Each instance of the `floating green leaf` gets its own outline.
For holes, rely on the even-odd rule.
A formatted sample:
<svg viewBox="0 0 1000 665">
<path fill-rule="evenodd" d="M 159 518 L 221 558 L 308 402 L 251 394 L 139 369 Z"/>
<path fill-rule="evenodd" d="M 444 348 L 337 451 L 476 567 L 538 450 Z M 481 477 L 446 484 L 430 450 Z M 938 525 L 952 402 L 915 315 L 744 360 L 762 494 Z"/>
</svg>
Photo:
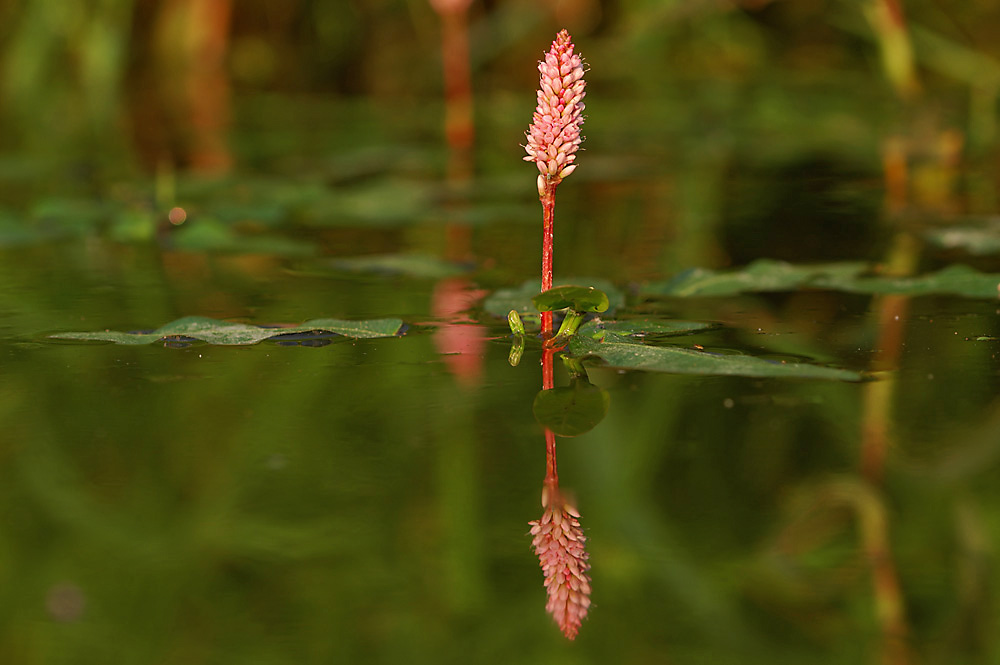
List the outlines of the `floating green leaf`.
<svg viewBox="0 0 1000 665">
<path fill-rule="evenodd" d="M 213 251 L 237 253 L 251 253 L 293 255 L 301 256 L 313 254 L 317 251 L 316 245 L 286 237 L 271 235 L 253 235 L 241 234 L 229 225 L 210 217 L 204 217 L 189 223 L 171 233 L 171 243 L 178 249 L 196 251 Z"/>
<path fill-rule="evenodd" d="M 47 242 L 59 237 L 59 231 L 48 226 L 32 222 L 6 210 L 0 209 L 0 247 L 22 246 Z"/>
<path fill-rule="evenodd" d="M 533 412 L 537 421 L 560 436 L 567 437 L 578 436 L 592 429 L 603 420 L 607 413 L 610 403 L 610 396 L 606 390 L 592 384 L 583 377 L 578 377 L 572 381 L 570 386 L 539 391 L 533 403 Z"/>
<path fill-rule="evenodd" d="M 40 200 L 34 206 L 31 212 L 33 217 L 39 221 L 57 227 L 63 231 L 77 233 L 85 233 L 93 230 L 106 220 L 113 210 L 112 204 L 108 202 L 101 202 L 88 198 L 72 198 L 54 197 Z"/>
<path fill-rule="evenodd" d="M 425 218 L 433 199 L 433 187 L 430 183 L 395 177 L 384 177 L 333 192 L 314 202 L 303 213 L 304 220 L 311 225 L 322 226 L 353 226 L 361 222 L 368 226 L 391 226 L 408 225 Z"/>
<path fill-rule="evenodd" d="M 530 280 L 515 289 L 499 289 L 485 299 L 483 306 L 486 312 L 494 316 L 506 318 L 510 310 L 515 310 L 527 321 L 538 321 L 538 315 L 532 299 L 540 293 L 540 282 L 536 280 Z M 624 306 L 625 294 L 606 280 L 583 278 L 576 278 L 569 281 L 592 285 L 606 294 L 609 301 L 609 312 Z"/>
<path fill-rule="evenodd" d="M 869 273 L 871 266 L 863 263 L 850 262 L 810 265 L 798 265 L 772 260 L 757 260 L 741 270 L 727 271 L 714 271 L 700 268 L 687 271 L 670 280 L 646 285 L 641 294 L 647 296 L 728 296 L 748 292 L 788 291 L 805 288 L 842 291 L 865 294 L 936 295 L 953 295 L 974 298 L 997 298 L 1000 274 L 983 273 L 964 265 L 952 265 L 934 273 L 913 277 L 888 277 Z"/>
<path fill-rule="evenodd" d="M 939 271 L 911 278 L 861 277 L 844 284 L 843 290 L 871 294 L 893 294 L 917 296 L 928 295 L 952 295 L 970 298 L 991 299 L 997 298 L 1000 284 L 1000 274 L 984 273 L 964 265 L 959 264 L 949 266 Z"/>
<path fill-rule="evenodd" d="M 399 275 L 418 278 L 437 279 L 456 276 L 468 271 L 461 266 L 437 257 L 413 254 L 382 254 L 377 255 L 350 257 L 332 259 L 329 264 L 335 271 Z"/>
<path fill-rule="evenodd" d="M 868 268 L 867 263 L 853 262 L 806 265 L 796 265 L 781 261 L 761 259 L 740 270 L 718 271 L 701 268 L 695 268 L 682 272 L 670 280 L 648 284 L 642 291 L 642 295 L 695 296 L 728 296 L 748 292 L 789 291 L 801 288 L 836 289 L 847 279 L 855 278 Z"/>
<path fill-rule="evenodd" d="M 604 331 L 637 338 L 642 338 L 654 336 L 661 337 L 683 335 L 707 330 L 717 327 L 714 323 L 667 319 L 661 320 L 633 319 L 617 321 L 594 320 L 585 324 L 580 328 L 579 333 L 603 338 Z"/>
<path fill-rule="evenodd" d="M 113 331 L 93 332 L 71 332 L 55 334 L 49 337 L 60 339 L 107 341 L 125 345 L 141 345 L 163 340 L 198 340 L 216 345 L 251 345 L 267 339 L 298 333 L 317 332 L 333 333 L 354 338 L 371 338 L 396 336 L 402 330 L 403 322 L 399 319 L 379 319 L 359 321 L 352 321 L 333 319 L 315 319 L 293 327 L 262 327 L 239 323 L 227 322 L 204 317 L 191 316 L 179 319 L 148 333 L 133 333 Z"/>
<path fill-rule="evenodd" d="M 1000 254 L 1000 219 L 991 219 L 979 224 L 966 224 L 928 230 L 924 232 L 923 236 L 929 243 L 944 249 L 962 249 L 974 255 L 989 255 Z"/>
<path fill-rule="evenodd" d="M 536 309 L 543 312 L 559 310 L 568 308 L 577 312 L 605 312 L 609 306 L 608 296 L 602 291 L 594 287 L 574 286 L 567 285 L 552 288 L 533 297 L 532 301 Z"/>
<path fill-rule="evenodd" d="M 759 377 L 821 379 L 848 381 L 858 381 L 864 378 L 860 372 L 804 363 L 792 363 L 745 355 L 731 355 L 671 346 L 651 346 L 638 343 L 620 335 L 608 332 L 602 340 L 580 334 L 572 338 L 566 349 L 568 353 L 581 358 L 598 359 L 611 368 L 684 374 Z"/>
</svg>

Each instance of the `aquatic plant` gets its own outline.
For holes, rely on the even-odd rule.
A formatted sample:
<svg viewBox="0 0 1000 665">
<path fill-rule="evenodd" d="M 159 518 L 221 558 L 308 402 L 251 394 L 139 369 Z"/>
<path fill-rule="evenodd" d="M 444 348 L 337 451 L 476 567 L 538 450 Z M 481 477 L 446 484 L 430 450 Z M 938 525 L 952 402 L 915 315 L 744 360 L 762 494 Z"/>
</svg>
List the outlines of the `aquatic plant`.
<svg viewBox="0 0 1000 665">
<path fill-rule="evenodd" d="M 583 117 L 585 89 L 583 58 L 574 52 L 575 47 L 568 31 L 562 29 L 557 35 L 545 57 L 539 63 L 540 81 L 537 93 L 537 106 L 527 133 L 526 156 L 523 160 L 534 162 L 539 170 L 537 186 L 543 214 L 542 290 L 552 289 L 555 192 L 561 181 L 576 169 L 576 153 L 583 138 L 580 133 Z M 549 337 L 552 330 L 552 312 L 543 312 L 541 319 L 543 336 Z"/>
<path fill-rule="evenodd" d="M 590 309 L 593 295 L 588 292 L 586 306 L 581 306 L 572 298 L 565 300 L 552 293 L 555 191 L 560 182 L 576 169 L 576 153 L 582 140 L 580 131 L 583 121 L 585 87 L 583 63 L 567 30 L 561 30 L 538 66 L 540 76 L 536 110 L 528 130 L 525 161 L 534 162 L 538 168 L 537 189 L 543 209 L 543 234 L 541 296 L 558 302 L 541 302 L 541 331 L 546 343 L 542 359 L 543 393 L 553 390 L 553 348 L 558 345 L 552 337 L 552 310 L 556 308 Z M 584 548 L 585 540 L 579 522 L 579 513 L 563 497 L 559 489 L 557 469 L 555 432 L 546 426 L 546 474 L 542 497 L 543 517 L 530 523 L 534 549 L 542 567 L 549 599 L 546 608 L 567 638 L 574 640 L 590 605 L 590 586 L 588 556 Z M 515 310 L 508 317 L 515 340 L 510 363 L 515 364 L 521 357 L 517 339 L 523 339 L 523 328 Z M 574 333 L 582 320 L 582 315 L 567 316 L 566 321 L 572 330 L 560 330 L 560 346 L 565 344 L 565 338 Z M 602 292 L 603 301 L 596 305 L 600 312 L 607 308 L 607 299 Z"/>
</svg>

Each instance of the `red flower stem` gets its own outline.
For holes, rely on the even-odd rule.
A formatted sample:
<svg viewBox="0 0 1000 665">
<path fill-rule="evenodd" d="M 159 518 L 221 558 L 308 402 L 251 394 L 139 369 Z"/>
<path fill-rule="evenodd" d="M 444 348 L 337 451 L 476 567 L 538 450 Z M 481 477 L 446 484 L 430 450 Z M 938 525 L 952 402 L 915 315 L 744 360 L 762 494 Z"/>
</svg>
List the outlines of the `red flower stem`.
<svg viewBox="0 0 1000 665">
<path fill-rule="evenodd" d="M 554 223 L 556 182 L 546 182 L 540 199 L 543 209 L 543 231 L 541 288 L 543 292 L 553 288 Z M 541 312 L 541 326 L 543 339 L 551 338 L 553 327 L 553 318 L 552 311 Z"/>
<path fill-rule="evenodd" d="M 558 489 L 558 479 L 556 455 L 556 438 L 551 429 L 545 428 L 546 444 L 546 471 L 545 484 L 552 492 Z M 554 386 L 554 380 L 553 359 L 555 350 L 547 348 L 542 351 L 542 390 L 551 390 Z"/>
</svg>

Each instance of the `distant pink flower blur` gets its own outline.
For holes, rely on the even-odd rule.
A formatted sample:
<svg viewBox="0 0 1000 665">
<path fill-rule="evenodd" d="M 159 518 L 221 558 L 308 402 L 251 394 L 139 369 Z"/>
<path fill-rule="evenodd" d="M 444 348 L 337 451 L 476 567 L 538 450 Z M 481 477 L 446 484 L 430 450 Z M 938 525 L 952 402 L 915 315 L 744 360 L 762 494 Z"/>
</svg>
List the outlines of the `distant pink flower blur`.
<svg viewBox="0 0 1000 665">
<path fill-rule="evenodd" d="M 582 621 L 588 613 L 591 589 L 590 585 L 588 555 L 584 548 L 586 540 L 579 522 L 579 515 L 574 508 L 562 501 L 556 491 L 541 519 L 530 522 L 534 549 L 539 558 L 548 594 L 546 609 L 552 616 L 566 637 L 571 640 L 576 637 Z"/>
<path fill-rule="evenodd" d="M 463 12 L 467 10 L 471 4 L 471 0 L 430 0 L 430 4 L 434 10 L 441 14 Z"/>
<path fill-rule="evenodd" d="M 584 66 L 580 56 L 575 54 L 571 36 L 566 30 L 562 30 L 557 35 L 544 59 L 539 62 L 540 84 L 537 94 L 537 105 L 532 122 L 526 134 L 527 140 L 525 161 L 534 161 L 539 169 L 539 190 L 541 195 L 546 183 L 557 184 L 576 169 L 575 156 L 582 139 L 580 132 L 584 119 L 582 113 L 585 107 L 583 100 L 585 95 Z"/>
</svg>

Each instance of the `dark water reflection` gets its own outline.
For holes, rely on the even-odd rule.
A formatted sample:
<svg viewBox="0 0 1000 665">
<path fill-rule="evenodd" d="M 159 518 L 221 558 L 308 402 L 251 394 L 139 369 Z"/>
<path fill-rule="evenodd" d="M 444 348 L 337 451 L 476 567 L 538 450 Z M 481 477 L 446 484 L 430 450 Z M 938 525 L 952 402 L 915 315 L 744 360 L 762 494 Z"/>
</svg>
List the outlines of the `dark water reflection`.
<svg viewBox="0 0 1000 665">
<path fill-rule="evenodd" d="M 527 350 L 519 368 L 509 367 L 507 340 L 474 345 L 476 373 L 463 375 L 434 332 L 434 283 L 388 277 L 338 280 L 294 276 L 267 262 L 138 252 L 97 243 L 5 253 L 3 287 L 0 475 L 2 590 L 0 649 L 7 662 L 35 662 L 49 648 L 58 662 L 206 662 L 543 661 L 563 640 L 544 613 L 545 597 L 526 522 L 539 516 L 539 489 L 544 470 L 544 437 L 531 412 L 540 379 L 537 350 Z M 866 485 L 858 468 L 867 384 L 628 374 L 591 367 L 589 379 L 611 393 L 611 411 L 591 433 L 558 442 L 561 484 L 576 495 L 591 555 L 594 606 L 577 639 L 577 657 L 587 662 L 647 662 L 662 652 L 682 662 L 858 662 L 879 651 L 884 637 L 876 608 L 893 597 L 873 588 L 872 529 L 885 535 L 910 636 L 918 642 L 944 640 L 982 616 L 997 501 L 994 477 L 999 453 L 996 343 L 996 303 L 922 297 L 912 302 L 895 394 L 886 415 L 892 436 L 883 493 Z M 856 298 L 819 294 L 793 299 L 752 298 L 669 303 L 676 316 L 725 322 L 725 326 L 680 341 L 724 345 L 749 352 L 777 350 L 864 369 L 874 356 L 872 321 Z M 276 324 L 329 315 L 404 315 L 415 327 L 406 337 L 372 340 L 324 339 L 322 349 L 265 342 L 252 347 L 83 345 L 51 342 L 39 331 L 150 328 L 190 312 Z M 455 323 L 479 339 L 505 337 L 505 323 L 469 315 Z M 557 363 L 556 385 L 569 382 Z"/>
</svg>

